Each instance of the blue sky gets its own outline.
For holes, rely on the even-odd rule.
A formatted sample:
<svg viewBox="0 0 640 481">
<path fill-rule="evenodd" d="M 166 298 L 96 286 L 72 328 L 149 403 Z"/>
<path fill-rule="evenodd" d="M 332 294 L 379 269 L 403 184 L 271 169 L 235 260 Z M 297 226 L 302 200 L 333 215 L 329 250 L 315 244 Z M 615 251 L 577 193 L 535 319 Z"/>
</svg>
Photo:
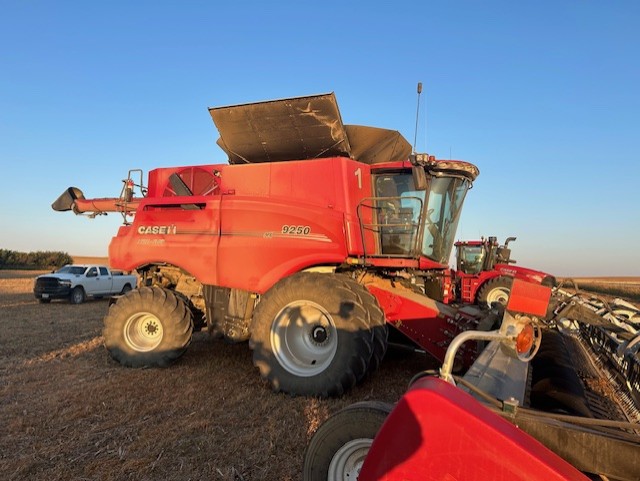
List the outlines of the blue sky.
<svg viewBox="0 0 640 481">
<path fill-rule="evenodd" d="M 562 275 L 640 275 L 640 191 L 637 173 L 640 147 L 640 3 L 588 1 L 324 2 L 235 2 L 220 7 L 214 2 L 140 1 L 134 2 L 0 1 L 0 162 L 4 175 L 0 196 L 3 206 L 0 248 L 19 250 L 62 250 L 74 255 L 104 255 L 121 219 L 117 214 L 91 220 L 53 212 L 49 205 L 67 186 L 78 186 L 90 197 L 116 196 L 129 169 L 225 162 L 226 156 L 215 144 L 217 133 L 206 107 L 335 91 L 344 122 L 396 129 L 413 141 L 418 80 L 424 84 L 417 150 L 476 163 L 482 172 L 466 200 L 457 238 L 518 236 L 512 252 L 518 264 Z"/>
</svg>

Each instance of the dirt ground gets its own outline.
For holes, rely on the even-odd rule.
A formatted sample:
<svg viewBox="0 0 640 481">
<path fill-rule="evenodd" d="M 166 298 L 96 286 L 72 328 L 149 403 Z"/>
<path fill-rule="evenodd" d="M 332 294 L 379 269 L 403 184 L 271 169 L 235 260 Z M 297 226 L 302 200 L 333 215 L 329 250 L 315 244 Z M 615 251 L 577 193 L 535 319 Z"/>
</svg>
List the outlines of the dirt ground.
<svg viewBox="0 0 640 481">
<path fill-rule="evenodd" d="M 327 400 L 296 398 L 273 393 L 260 378 L 251 361 L 251 353 L 246 343 L 230 345 L 198 332 L 187 352 L 174 366 L 164 369 L 130 369 L 122 367 L 111 359 L 102 345 L 102 319 L 108 307 L 107 300 L 93 300 L 77 306 L 57 300 L 49 304 L 39 304 L 32 295 L 34 271 L 0 271 L 0 464 L 1 480 L 274 480 L 300 480 L 305 447 L 312 433 L 324 419 L 341 408 L 360 400 L 396 401 L 404 391 L 410 378 L 419 370 L 436 367 L 432 359 L 416 354 L 389 353 L 376 373 L 343 398 Z"/>
</svg>

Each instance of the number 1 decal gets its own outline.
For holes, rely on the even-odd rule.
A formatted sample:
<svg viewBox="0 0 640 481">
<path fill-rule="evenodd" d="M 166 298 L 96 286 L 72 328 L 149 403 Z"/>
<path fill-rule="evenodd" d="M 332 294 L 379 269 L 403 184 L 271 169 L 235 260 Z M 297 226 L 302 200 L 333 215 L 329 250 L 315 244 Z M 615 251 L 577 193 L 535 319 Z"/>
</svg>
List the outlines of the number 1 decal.
<svg viewBox="0 0 640 481">
<path fill-rule="evenodd" d="M 357 168 L 355 172 L 355 176 L 357 177 L 358 181 L 358 188 L 361 189 L 362 189 L 362 173 L 361 168 Z"/>
</svg>

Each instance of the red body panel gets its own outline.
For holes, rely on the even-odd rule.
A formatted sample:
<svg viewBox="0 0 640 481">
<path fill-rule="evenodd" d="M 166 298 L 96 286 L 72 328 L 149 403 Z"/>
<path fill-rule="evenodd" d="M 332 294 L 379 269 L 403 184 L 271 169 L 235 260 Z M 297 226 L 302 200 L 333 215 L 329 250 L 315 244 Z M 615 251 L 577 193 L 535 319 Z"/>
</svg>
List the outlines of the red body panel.
<svg viewBox="0 0 640 481">
<path fill-rule="evenodd" d="M 211 165 L 198 167 L 157 169 L 149 173 L 148 197 L 141 200 L 132 225 L 123 227 L 112 240 L 109 252 L 112 266 L 129 271 L 147 263 L 158 262 L 174 264 L 204 283 L 263 293 L 285 276 L 315 265 L 338 265 L 346 261 L 348 256 L 361 256 L 364 252 L 357 214 L 359 199 L 371 196 L 370 166 L 349 159 L 337 157 L 325 159 L 242 165 Z M 185 183 L 196 195 L 187 197 L 176 196 L 171 190 L 170 175 L 181 172 Z M 369 233 L 365 236 L 368 252 L 375 252 L 374 237 Z"/>
<path fill-rule="evenodd" d="M 438 360 L 443 361 L 449 343 L 457 334 L 463 330 L 466 324 L 474 324 L 477 318 L 420 294 L 401 288 L 370 284 L 366 287 L 376 298 L 388 321 Z M 463 346 L 459 352 L 466 353 L 465 362 L 469 365 L 476 353 L 471 353 Z"/>
<path fill-rule="evenodd" d="M 506 309 L 510 311 L 533 315 L 541 318 L 546 316 L 552 291 L 549 287 L 520 280 L 521 279 L 514 279 L 511 289 L 509 300 L 507 304 Z"/>
<path fill-rule="evenodd" d="M 460 299 L 462 302 L 471 303 L 475 302 L 478 291 L 483 284 L 496 277 L 505 276 L 511 277 L 525 281 L 540 284 L 544 278 L 548 276 L 546 273 L 528 268 L 506 264 L 496 264 L 493 271 L 483 271 L 479 274 L 467 274 L 458 271 L 456 274 L 460 281 Z"/>
<path fill-rule="evenodd" d="M 587 477 L 517 427 L 493 413 L 468 394 L 438 378 L 424 378 L 415 382 L 408 392 L 400 400 L 379 431 L 366 458 L 358 479 L 364 481 L 484 480 L 489 481 L 558 481 L 563 480 L 588 481 Z"/>
</svg>

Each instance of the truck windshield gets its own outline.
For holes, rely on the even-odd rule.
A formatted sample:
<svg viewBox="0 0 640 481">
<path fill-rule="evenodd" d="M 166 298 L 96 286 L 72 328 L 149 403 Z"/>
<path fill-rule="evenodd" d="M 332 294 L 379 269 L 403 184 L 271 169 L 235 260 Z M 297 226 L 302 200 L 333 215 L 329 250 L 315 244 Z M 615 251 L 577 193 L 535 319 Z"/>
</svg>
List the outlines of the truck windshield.
<svg viewBox="0 0 640 481">
<path fill-rule="evenodd" d="M 377 200 L 378 222 L 381 241 L 381 254 L 410 256 L 419 253 L 441 264 L 448 264 L 463 201 L 470 184 L 466 179 L 448 176 L 431 177 L 427 191 L 415 190 L 412 174 L 408 172 L 380 174 L 374 177 L 374 187 Z M 418 245 L 419 234 L 422 233 L 422 243 Z"/>
<path fill-rule="evenodd" d="M 55 272 L 60 273 L 61 273 L 77 275 L 81 275 L 85 272 L 86 268 L 87 267 L 77 266 L 68 266 L 68 265 L 61 268 L 57 271 Z"/>
</svg>

